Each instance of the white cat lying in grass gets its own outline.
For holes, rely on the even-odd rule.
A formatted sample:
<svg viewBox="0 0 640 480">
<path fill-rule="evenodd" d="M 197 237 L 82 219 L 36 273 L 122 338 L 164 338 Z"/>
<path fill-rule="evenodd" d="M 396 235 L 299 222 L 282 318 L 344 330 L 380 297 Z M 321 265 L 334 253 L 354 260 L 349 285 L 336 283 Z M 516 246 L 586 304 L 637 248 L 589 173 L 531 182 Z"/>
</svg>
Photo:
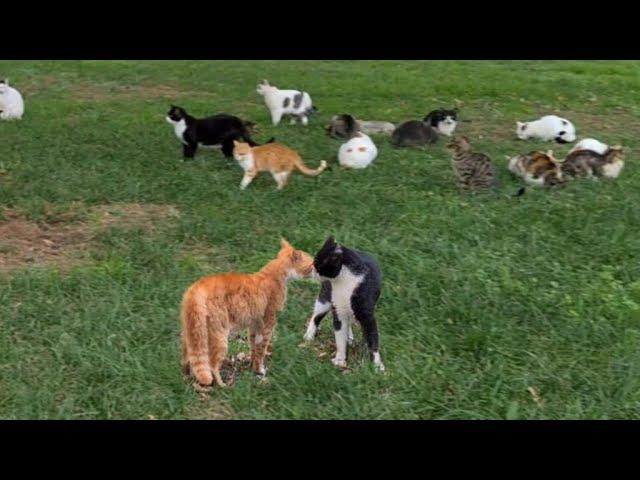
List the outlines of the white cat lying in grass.
<svg viewBox="0 0 640 480">
<path fill-rule="evenodd" d="M 517 127 L 516 132 L 519 139 L 525 140 L 532 138 L 548 141 L 554 140 L 559 143 L 570 143 L 576 141 L 575 127 L 569 120 L 553 115 L 546 115 L 537 120 L 529 122 L 517 122 Z"/>
<path fill-rule="evenodd" d="M 595 152 L 603 156 L 608 150 L 609 146 L 595 139 L 591 138 L 587 138 L 579 141 L 569 152 L 569 154 L 580 150 L 590 150 Z"/>
<path fill-rule="evenodd" d="M 17 119 L 21 119 L 24 112 L 24 103 L 23 98 L 19 91 L 9 85 L 8 79 L 0 80 L 0 119 L 4 120 Z"/>
<path fill-rule="evenodd" d="M 359 131 L 355 136 L 341 146 L 338 153 L 338 158 L 340 165 L 350 168 L 362 169 L 367 167 L 377 156 L 377 148 L 369 136 Z"/>
<path fill-rule="evenodd" d="M 273 125 L 278 125 L 283 115 L 290 115 L 292 118 L 290 123 L 296 123 L 296 119 L 299 119 L 305 127 L 308 123 L 308 117 L 317 110 L 312 104 L 312 100 L 309 94 L 306 92 L 294 90 L 281 90 L 276 87 L 269 84 L 267 80 L 263 80 L 263 83 L 257 86 L 257 93 L 264 96 L 265 103 L 271 114 Z"/>
</svg>

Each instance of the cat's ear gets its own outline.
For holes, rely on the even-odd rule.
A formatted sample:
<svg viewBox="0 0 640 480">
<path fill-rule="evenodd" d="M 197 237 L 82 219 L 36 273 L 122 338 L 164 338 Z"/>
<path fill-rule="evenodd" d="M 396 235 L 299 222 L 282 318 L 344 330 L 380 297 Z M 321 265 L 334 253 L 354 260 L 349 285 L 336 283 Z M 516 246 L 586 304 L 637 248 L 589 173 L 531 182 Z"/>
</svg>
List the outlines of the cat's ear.
<svg viewBox="0 0 640 480">
<path fill-rule="evenodd" d="M 324 245 L 323 245 L 322 249 L 331 249 L 335 248 L 336 244 L 335 240 L 333 236 L 329 236 L 325 241 Z"/>
<path fill-rule="evenodd" d="M 264 79 L 263 80 L 263 85 L 269 86 L 269 84 L 268 80 Z"/>
<path fill-rule="evenodd" d="M 287 240 L 283 238 L 281 238 L 280 244 L 282 249 L 287 248 L 293 248 Z"/>
</svg>

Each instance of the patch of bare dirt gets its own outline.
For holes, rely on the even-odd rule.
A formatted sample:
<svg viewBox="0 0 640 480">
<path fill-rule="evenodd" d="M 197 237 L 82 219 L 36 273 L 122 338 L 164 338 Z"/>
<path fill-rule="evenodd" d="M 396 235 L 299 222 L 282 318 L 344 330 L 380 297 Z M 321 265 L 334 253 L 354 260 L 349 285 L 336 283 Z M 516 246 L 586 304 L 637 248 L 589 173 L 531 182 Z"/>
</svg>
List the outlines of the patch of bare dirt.
<svg viewBox="0 0 640 480">
<path fill-rule="evenodd" d="M 70 87 L 70 93 L 73 98 L 85 101 L 106 101 L 114 99 L 149 99 L 162 98 L 171 99 L 186 96 L 215 96 L 214 93 L 202 91 L 189 91 L 165 85 L 146 85 L 120 86 L 98 85 L 86 83 L 78 83 Z"/>
<path fill-rule="evenodd" d="M 74 218 L 74 213 L 60 214 L 50 217 L 55 218 L 54 222 L 37 222 L 28 220 L 13 210 L 5 209 L 2 213 L 4 219 L 0 221 L 0 271 L 9 271 L 30 266 L 54 266 L 65 270 L 82 260 L 82 254 L 89 248 L 96 235 L 110 228 L 120 228 L 125 229 L 138 228 L 152 230 L 178 216 L 178 212 L 173 206 L 148 204 L 123 203 L 118 204 L 89 207 L 85 217 L 80 221 Z"/>
</svg>

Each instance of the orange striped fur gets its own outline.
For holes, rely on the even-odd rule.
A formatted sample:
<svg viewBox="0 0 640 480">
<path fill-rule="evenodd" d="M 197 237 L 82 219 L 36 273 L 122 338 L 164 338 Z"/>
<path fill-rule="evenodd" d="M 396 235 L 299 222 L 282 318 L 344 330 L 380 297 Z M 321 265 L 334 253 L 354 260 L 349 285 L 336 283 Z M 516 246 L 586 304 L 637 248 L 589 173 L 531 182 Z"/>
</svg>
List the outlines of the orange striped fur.
<svg viewBox="0 0 640 480">
<path fill-rule="evenodd" d="M 277 321 L 277 314 L 285 307 L 287 280 L 314 277 L 313 258 L 305 252 L 295 249 L 283 238 L 278 255 L 258 272 L 250 274 L 231 272 L 203 277 L 188 288 L 183 297 L 181 311 L 182 333 L 182 365 L 186 373 L 190 372 L 201 386 L 210 386 L 214 379 L 218 386 L 224 386 L 220 373 L 220 368 L 227 352 L 229 334 L 248 328 L 251 347 L 251 368 L 263 376 L 266 372 L 263 362 Z"/>
</svg>

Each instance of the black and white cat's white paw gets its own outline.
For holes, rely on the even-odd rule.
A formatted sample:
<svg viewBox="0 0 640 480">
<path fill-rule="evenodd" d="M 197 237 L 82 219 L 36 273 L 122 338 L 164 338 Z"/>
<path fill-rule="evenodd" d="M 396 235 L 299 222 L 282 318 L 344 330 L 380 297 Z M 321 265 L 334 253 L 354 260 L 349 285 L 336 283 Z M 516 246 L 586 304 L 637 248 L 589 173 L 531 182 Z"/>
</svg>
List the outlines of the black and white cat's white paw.
<svg viewBox="0 0 640 480">
<path fill-rule="evenodd" d="M 317 331 L 317 327 L 314 322 L 312 318 L 308 324 L 308 326 L 303 338 L 305 342 L 310 342 L 314 340 Z"/>
<path fill-rule="evenodd" d="M 348 345 L 351 346 L 354 344 L 354 336 L 351 325 L 350 327 L 349 325 L 347 340 Z"/>
<path fill-rule="evenodd" d="M 345 359 L 337 356 L 332 359 L 332 363 L 336 366 L 342 368 L 346 368 L 347 364 Z"/>
<path fill-rule="evenodd" d="M 373 361 L 374 365 L 380 372 L 384 372 L 385 370 L 384 364 L 382 363 L 379 352 L 374 352 L 373 355 Z"/>
</svg>

